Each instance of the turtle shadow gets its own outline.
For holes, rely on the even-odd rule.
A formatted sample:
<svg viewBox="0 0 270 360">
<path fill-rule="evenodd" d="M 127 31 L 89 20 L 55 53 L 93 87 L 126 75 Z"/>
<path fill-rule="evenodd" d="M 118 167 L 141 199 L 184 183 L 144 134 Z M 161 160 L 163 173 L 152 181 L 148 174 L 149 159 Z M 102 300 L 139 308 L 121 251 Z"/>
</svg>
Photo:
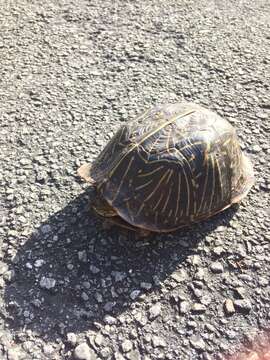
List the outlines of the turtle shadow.
<svg viewBox="0 0 270 360">
<path fill-rule="evenodd" d="M 93 195 L 91 190 L 82 194 L 68 204 L 60 211 L 50 216 L 26 241 L 18 251 L 14 260 L 15 277 L 13 281 L 6 286 L 4 297 L 7 311 L 7 320 L 11 329 L 18 331 L 25 327 L 49 340 L 55 340 L 68 332 L 78 333 L 95 328 L 106 320 L 106 314 L 115 317 L 139 306 L 140 299 L 154 295 L 169 278 L 173 296 L 174 289 L 180 286 L 183 290 L 188 287 L 188 277 L 192 276 L 196 255 L 201 254 L 203 246 L 209 247 L 206 236 L 218 226 L 227 224 L 237 209 L 232 208 L 206 222 L 195 226 L 191 229 L 167 235 L 156 235 L 149 239 L 136 240 L 133 234 L 126 235 L 117 229 L 103 230 L 99 220 L 89 214 L 89 200 Z"/>
</svg>

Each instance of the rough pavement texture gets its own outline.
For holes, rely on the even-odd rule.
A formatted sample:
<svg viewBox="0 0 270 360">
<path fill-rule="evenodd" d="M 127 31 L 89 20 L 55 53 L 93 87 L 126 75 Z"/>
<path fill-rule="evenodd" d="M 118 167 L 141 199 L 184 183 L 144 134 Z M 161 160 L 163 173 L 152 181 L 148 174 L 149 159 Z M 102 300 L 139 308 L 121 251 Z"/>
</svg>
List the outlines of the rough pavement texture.
<svg viewBox="0 0 270 360">
<path fill-rule="evenodd" d="M 269 117 L 270 109 L 269 86 L 269 0 L 216 1 L 206 0 L 158 0 L 148 1 L 92 0 L 38 1 L 17 0 L 2 2 L 0 16 L 0 119 L 1 213 L 0 288 L 0 359 L 110 359 L 121 360 L 182 359 L 224 359 L 241 349 L 246 352 L 265 346 L 266 340 L 258 336 L 267 333 L 270 318 L 269 179 Z M 99 221 L 88 213 L 88 203 L 92 191 L 75 176 L 78 165 L 95 157 L 118 126 L 155 103 L 173 102 L 181 99 L 192 100 L 213 109 L 231 121 L 237 127 L 243 148 L 254 162 L 257 184 L 237 211 L 230 210 L 189 230 L 138 242 L 120 232 L 102 230 Z"/>
</svg>

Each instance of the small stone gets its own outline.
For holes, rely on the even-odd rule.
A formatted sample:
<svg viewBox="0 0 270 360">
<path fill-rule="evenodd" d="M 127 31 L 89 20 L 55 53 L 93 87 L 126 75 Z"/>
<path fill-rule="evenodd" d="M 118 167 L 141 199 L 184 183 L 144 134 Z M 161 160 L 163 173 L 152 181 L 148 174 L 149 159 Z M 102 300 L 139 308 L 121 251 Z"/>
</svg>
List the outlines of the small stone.
<svg viewBox="0 0 270 360">
<path fill-rule="evenodd" d="M 211 264 L 210 268 L 213 273 L 222 273 L 224 269 L 222 263 L 218 262 L 215 262 Z"/>
<path fill-rule="evenodd" d="M 45 261 L 42 259 L 37 259 L 34 264 L 35 267 L 38 268 L 45 264 Z"/>
<path fill-rule="evenodd" d="M 234 303 L 236 309 L 241 312 L 246 313 L 250 312 L 252 308 L 251 302 L 247 299 L 244 299 L 240 300 L 235 300 Z"/>
<path fill-rule="evenodd" d="M 33 162 L 31 160 L 26 158 L 23 158 L 19 160 L 21 166 L 22 165 L 23 166 L 29 165 Z"/>
<path fill-rule="evenodd" d="M 142 289 L 149 290 L 152 288 L 152 284 L 150 283 L 145 282 L 141 282 L 140 286 L 141 286 Z"/>
<path fill-rule="evenodd" d="M 67 269 L 71 271 L 72 269 L 73 271 L 74 265 L 70 263 L 69 263 L 67 265 Z"/>
<path fill-rule="evenodd" d="M 121 347 L 123 352 L 126 353 L 132 350 L 133 346 L 132 342 L 130 340 L 126 340 L 122 343 Z"/>
<path fill-rule="evenodd" d="M 8 358 L 7 356 L 8 360 L 20 360 L 22 358 L 20 353 L 19 353 L 17 349 L 10 348 L 12 349 L 8 349 L 7 354 Z"/>
<path fill-rule="evenodd" d="M 109 359 L 113 358 L 110 356 L 112 355 L 111 352 L 111 348 L 109 347 L 102 347 L 99 354 L 100 354 L 100 356 L 99 358 L 98 356 L 98 360 L 100 359 L 101 356 L 102 359 Z"/>
<path fill-rule="evenodd" d="M 192 309 L 193 312 L 198 313 L 202 313 L 206 311 L 206 306 L 202 304 L 198 303 L 194 303 L 196 304 L 193 304 Z"/>
<path fill-rule="evenodd" d="M 78 251 L 78 257 L 79 261 L 86 262 L 87 262 L 87 254 L 85 250 L 81 250 L 83 251 Z M 93 271 L 91 271 L 91 267 L 93 266 L 90 266 L 90 270 L 93 274 Z"/>
<path fill-rule="evenodd" d="M 75 346 L 77 342 L 77 338 L 75 333 L 69 332 L 71 333 L 67 333 L 67 341 L 70 345 Z"/>
<path fill-rule="evenodd" d="M 205 277 L 205 272 L 203 268 L 199 268 L 197 272 L 195 273 L 194 278 L 196 280 L 203 280 Z"/>
<path fill-rule="evenodd" d="M 107 302 L 104 306 L 104 310 L 107 312 L 111 312 L 113 308 L 116 304 L 115 302 Z"/>
<path fill-rule="evenodd" d="M 50 344 L 45 344 L 43 347 L 43 351 L 45 355 L 52 355 L 54 353 L 54 349 L 52 345 Z"/>
<path fill-rule="evenodd" d="M 197 323 L 194 321 L 188 321 L 187 323 L 187 327 L 190 328 L 195 329 L 197 327 Z"/>
<path fill-rule="evenodd" d="M 139 312 L 137 313 L 136 313 L 134 317 L 137 322 L 142 326 L 145 326 L 146 325 L 148 320 L 146 316 Z"/>
<path fill-rule="evenodd" d="M 206 322 L 205 327 L 209 332 L 215 332 L 215 328 L 212 324 L 208 323 L 207 324 Z"/>
<path fill-rule="evenodd" d="M 102 303 L 103 302 L 103 298 L 102 294 L 101 294 L 97 292 L 96 292 L 94 296 L 95 298 L 98 303 Z"/>
<path fill-rule="evenodd" d="M 90 271 L 94 274 L 96 274 L 100 272 L 100 269 L 93 265 L 90 266 Z"/>
<path fill-rule="evenodd" d="M 201 337 L 197 336 L 193 336 L 192 338 L 191 336 L 190 343 L 191 345 L 195 350 L 200 351 L 204 351 L 206 346 L 204 341 Z"/>
<path fill-rule="evenodd" d="M 8 271 L 8 265 L 6 263 L 2 262 L 0 262 L 0 275 L 2 275 L 6 272 Z"/>
<path fill-rule="evenodd" d="M 166 347 L 166 343 L 164 339 L 158 336 L 153 336 L 152 338 L 152 342 L 154 347 Z"/>
<path fill-rule="evenodd" d="M 213 249 L 213 253 L 217 255 L 218 256 L 219 256 L 225 252 L 223 247 L 221 246 L 217 246 Z"/>
<path fill-rule="evenodd" d="M 140 360 L 142 359 L 140 354 L 139 350 L 135 349 L 131 351 L 127 354 L 126 355 L 127 359 L 130 360 Z M 145 357 L 144 359 L 146 359 Z"/>
<path fill-rule="evenodd" d="M 259 284 L 259 286 L 264 287 L 268 286 L 269 282 L 269 279 L 265 277 L 260 277 L 258 282 Z"/>
<path fill-rule="evenodd" d="M 213 359 L 210 354 L 209 354 L 205 352 L 204 354 L 203 352 L 203 360 L 213 360 Z"/>
<path fill-rule="evenodd" d="M 97 334 L 94 341 L 96 342 L 94 343 L 98 346 L 101 346 L 103 342 L 103 340 L 104 340 L 102 335 L 101 334 Z"/>
<path fill-rule="evenodd" d="M 83 281 L 85 282 L 82 282 L 83 287 L 88 290 L 92 287 L 91 286 L 90 282 L 87 281 Z"/>
<path fill-rule="evenodd" d="M 251 147 L 251 152 L 256 153 L 260 152 L 262 149 L 259 145 L 255 145 Z"/>
<path fill-rule="evenodd" d="M 185 270 L 182 269 L 179 271 L 174 272 L 171 276 L 172 279 L 179 283 L 185 281 L 187 278 L 187 274 Z"/>
<path fill-rule="evenodd" d="M 149 317 L 151 320 L 155 318 L 161 314 L 161 306 L 160 304 L 156 304 L 152 306 L 149 310 Z"/>
<path fill-rule="evenodd" d="M 104 320 L 105 323 L 109 325 L 113 325 L 117 323 L 117 319 L 109 315 L 105 315 Z"/>
<path fill-rule="evenodd" d="M 114 360 L 125 360 L 125 359 L 121 353 L 120 352 L 116 352 L 115 354 L 114 352 Z"/>
<path fill-rule="evenodd" d="M 55 287 L 56 283 L 56 280 L 52 278 L 47 278 L 44 276 L 43 276 L 40 281 L 40 287 L 45 289 L 49 290 Z"/>
<path fill-rule="evenodd" d="M 221 225 L 216 228 L 216 232 L 224 232 L 226 229 L 226 227 L 222 225 Z"/>
<path fill-rule="evenodd" d="M 33 267 L 31 263 L 27 262 L 25 265 L 26 268 L 30 270 L 33 268 Z"/>
<path fill-rule="evenodd" d="M 185 301 L 181 301 L 179 305 L 179 310 L 180 314 L 185 314 L 190 310 L 190 306 L 189 302 Z"/>
<path fill-rule="evenodd" d="M 40 230 L 42 233 L 43 234 L 48 234 L 52 231 L 52 227 L 50 225 L 46 224 L 44 225 L 40 228 Z"/>
<path fill-rule="evenodd" d="M 81 297 L 84 301 L 88 301 L 89 300 L 89 296 L 84 292 L 82 292 Z"/>
<path fill-rule="evenodd" d="M 127 275 L 124 272 L 114 271 L 113 270 L 112 275 L 115 279 L 116 282 L 120 282 L 124 280 L 125 279 Z"/>
<path fill-rule="evenodd" d="M 235 313 L 235 309 L 233 301 L 230 299 L 226 299 L 224 303 L 224 310 L 227 315 L 231 315 Z"/>
<path fill-rule="evenodd" d="M 133 301 L 134 300 L 140 295 L 140 290 L 134 290 L 130 293 L 130 297 Z"/>
<path fill-rule="evenodd" d="M 235 288 L 235 293 L 236 297 L 241 298 L 239 299 L 243 299 L 245 298 L 246 290 L 244 287 L 239 287 Z"/>
<path fill-rule="evenodd" d="M 96 358 L 96 356 L 92 349 L 85 343 L 82 343 L 76 347 L 74 351 L 74 358 L 78 360 L 95 360 Z"/>
</svg>

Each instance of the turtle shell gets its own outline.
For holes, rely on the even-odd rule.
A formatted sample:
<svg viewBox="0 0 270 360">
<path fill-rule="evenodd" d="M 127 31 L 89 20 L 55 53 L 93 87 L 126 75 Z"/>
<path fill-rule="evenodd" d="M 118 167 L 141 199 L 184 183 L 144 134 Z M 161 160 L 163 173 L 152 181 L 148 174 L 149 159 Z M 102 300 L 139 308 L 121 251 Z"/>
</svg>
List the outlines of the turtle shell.
<svg viewBox="0 0 270 360">
<path fill-rule="evenodd" d="M 215 113 L 196 104 L 188 103 L 178 103 L 157 106 L 149 110 L 120 128 L 91 166 L 89 175 L 94 181 L 100 194 L 118 214 L 123 219 L 131 225 L 152 231 L 163 232 L 168 232 L 207 218 L 225 209 L 233 203 L 238 202 L 247 194 L 254 182 L 253 172 L 251 164 L 242 152 L 234 129 L 230 123 Z"/>
</svg>

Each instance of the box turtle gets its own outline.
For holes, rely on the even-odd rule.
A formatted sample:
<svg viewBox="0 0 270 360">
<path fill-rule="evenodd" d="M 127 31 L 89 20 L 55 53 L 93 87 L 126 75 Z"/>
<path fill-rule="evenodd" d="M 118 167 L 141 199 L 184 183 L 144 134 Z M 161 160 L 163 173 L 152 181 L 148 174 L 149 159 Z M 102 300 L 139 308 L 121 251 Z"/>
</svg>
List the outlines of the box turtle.
<svg viewBox="0 0 270 360">
<path fill-rule="evenodd" d="M 158 106 L 151 108 L 135 119 L 120 128 L 108 143 L 104 149 L 92 164 L 84 164 L 79 168 L 78 173 L 83 179 L 92 183 L 97 191 L 97 198 L 93 206 L 96 212 L 103 217 L 110 218 L 112 222 L 127 228 L 153 232 L 169 232 L 208 218 L 241 201 L 247 194 L 254 183 L 254 177 L 251 163 L 247 157 L 242 153 L 235 130 L 229 122 L 213 112 L 196 104 L 186 102 Z"/>
</svg>

